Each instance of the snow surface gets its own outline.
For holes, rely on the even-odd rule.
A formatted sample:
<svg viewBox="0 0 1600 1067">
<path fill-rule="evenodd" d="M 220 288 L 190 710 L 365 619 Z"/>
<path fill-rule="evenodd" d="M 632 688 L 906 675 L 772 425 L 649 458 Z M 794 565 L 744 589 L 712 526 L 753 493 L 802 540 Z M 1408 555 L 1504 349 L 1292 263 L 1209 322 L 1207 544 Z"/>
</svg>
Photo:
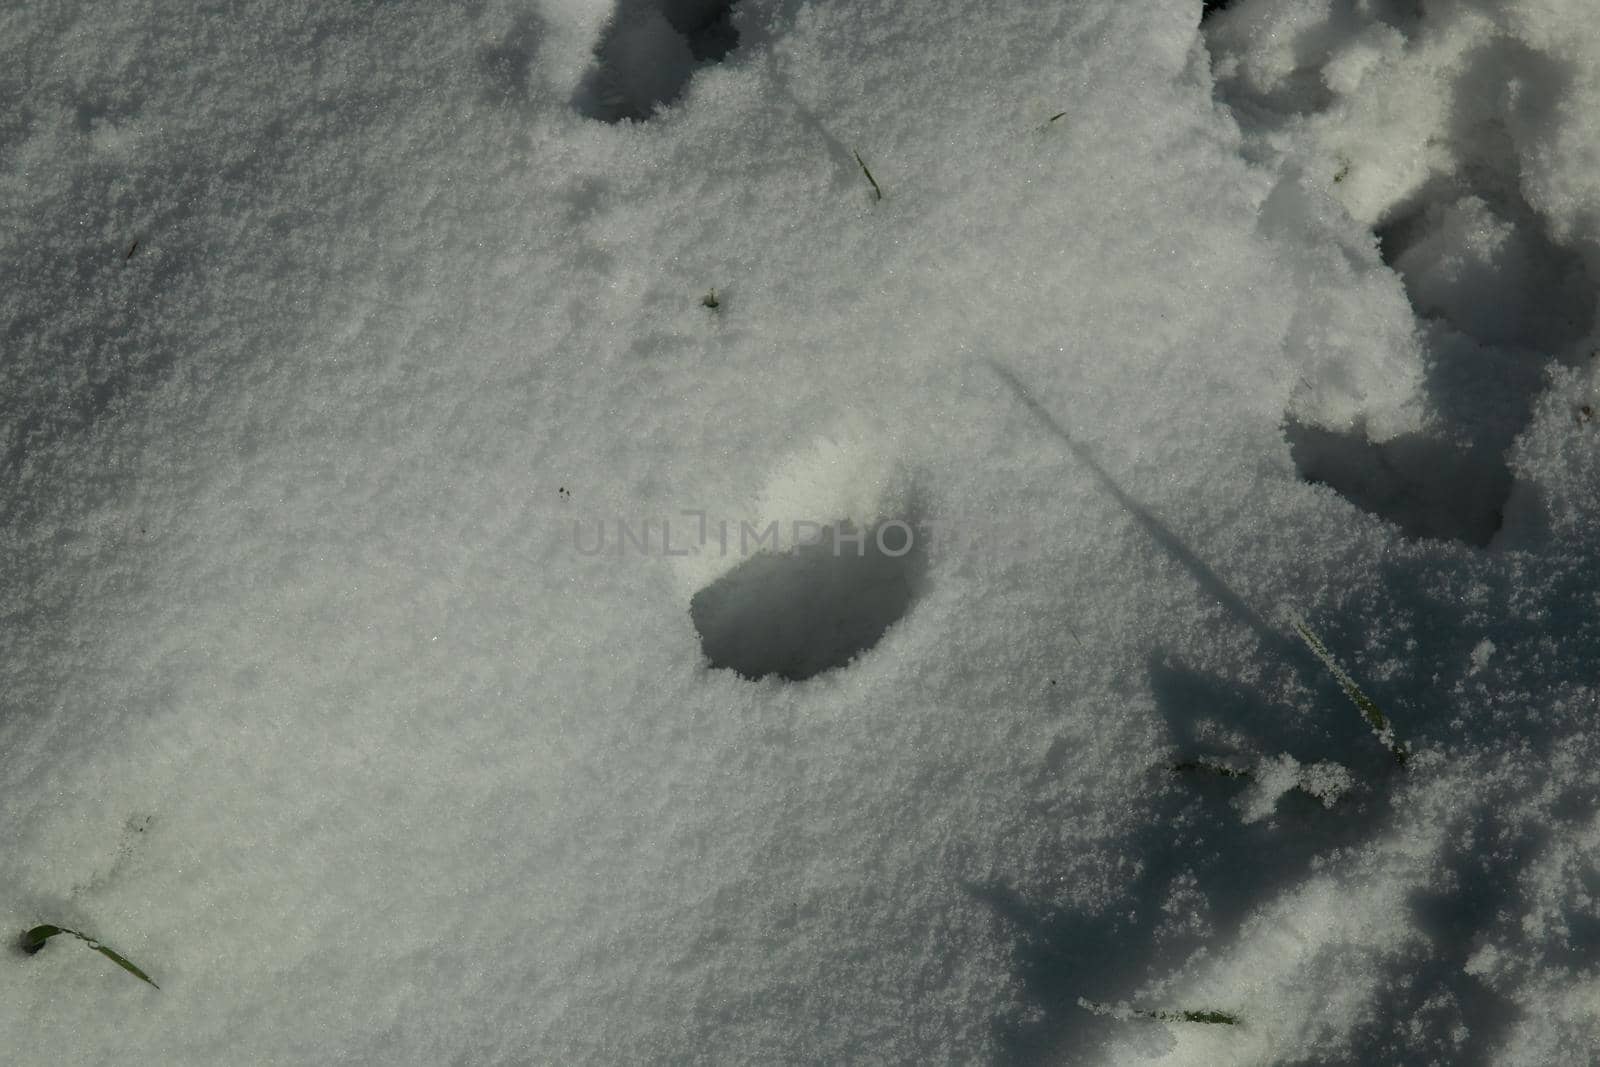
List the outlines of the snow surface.
<svg viewBox="0 0 1600 1067">
<path fill-rule="evenodd" d="M 0 909 L 15 930 L 52 922 L 98 937 L 151 974 L 158 992 L 68 937 L 0 959 L 0 1022 L 9 1063 L 1578 1064 L 1600 1045 L 1599 447 L 1600 45 L 1588 0 L 1236 0 L 1202 22 L 1198 0 L 844 2 L 580 0 L 92 5 L 59 0 L 0 11 L 0 612 Z M 1302 618 L 1412 753 L 1402 766 L 1294 628 Z"/>
</svg>

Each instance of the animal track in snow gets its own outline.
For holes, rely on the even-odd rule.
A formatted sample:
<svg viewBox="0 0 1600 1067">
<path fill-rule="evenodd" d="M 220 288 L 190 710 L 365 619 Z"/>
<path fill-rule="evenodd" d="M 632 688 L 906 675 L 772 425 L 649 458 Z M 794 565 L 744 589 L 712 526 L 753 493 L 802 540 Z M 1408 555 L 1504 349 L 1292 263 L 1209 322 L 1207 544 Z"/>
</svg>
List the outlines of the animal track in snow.
<svg viewBox="0 0 1600 1067">
<path fill-rule="evenodd" d="M 695 70 L 704 64 L 723 60 L 736 45 L 739 37 L 731 19 L 734 0 L 621 0 L 595 49 L 595 64 L 579 89 L 573 105 L 586 116 L 610 123 L 649 120 L 658 108 L 669 105 L 681 95 Z"/>
<path fill-rule="evenodd" d="M 926 559 L 911 524 L 892 520 L 861 531 L 845 520 L 823 529 L 815 539 L 783 553 L 757 553 L 695 594 L 689 610 L 710 664 L 756 680 L 772 675 L 791 681 L 803 680 L 846 664 L 878 643 L 888 629 L 909 609 Z"/>
</svg>

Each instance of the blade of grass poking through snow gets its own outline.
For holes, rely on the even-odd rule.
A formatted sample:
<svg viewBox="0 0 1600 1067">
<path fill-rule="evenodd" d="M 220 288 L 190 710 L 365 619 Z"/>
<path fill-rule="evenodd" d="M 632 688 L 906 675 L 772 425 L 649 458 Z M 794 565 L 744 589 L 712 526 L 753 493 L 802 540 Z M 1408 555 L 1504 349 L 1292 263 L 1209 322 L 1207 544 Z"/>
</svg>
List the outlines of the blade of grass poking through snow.
<svg viewBox="0 0 1600 1067">
<path fill-rule="evenodd" d="M 1138 1014 L 1166 1021 L 1179 1021 L 1212 1025 L 1238 1025 L 1239 1021 L 1237 1017 L 1229 1013 L 1212 1010 L 1207 1011 L 1192 1011 L 1172 1012 L 1168 1011 L 1136 1012 Z"/>
<path fill-rule="evenodd" d="M 1080 997 L 1078 1001 L 1079 1006 L 1095 1014 L 1109 1016 L 1120 1019 L 1143 1018 L 1166 1022 L 1183 1022 L 1200 1024 L 1233 1026 L 1240 1025 L 1240 1019 L 1231 1013 L 1214 1010 L 1155 1010 L 1135 1008 L 1125 1004 L 1110 1005 Z"/>
<path fill-rule="evenodd" d="M 1206 758 L 1200 758 L 1178 762 L 1171 767 L 1174 772 L 1206 771 L 1224 778 L 1241 779 L 1249 780 L 1252 776 L 1249 771 L 1230 766 L 1220 761 Z"/>
<path fill-rule="evenodd" d="M 1325 645 L 1303 620 L 1296 616 L 1292 620 L 1292 624 L 1306 645 L 1335 678 L 1372 728 L 1379 741 L 1387 747 L 1398 763 L 1403 766 L 1409 757 L 1409 747 L 1396 739 L 1392 725 L 1374 701 L 1364 693 L 1352 677 L 1341 668 Z"/>
<path fill-rule="evenodd" d="M 125 957 L 97 940 L 73 929 L 46 924 L 34 927 L 24 932 L 21 938 L 21 949 L 30 956 L 39 952 L 50 938 L 63 933 L 68 934 L 82 941 L 92 949 L 100 953 L 125 970 L 156 989 L 160 988 L 145 972 Z"/>
<path fill-rule="evenodd" d="M 881 189 L 859 153 L 859 151 L 852 149 L 852 154 L 872 187 L 874 192 L 876 201 L 881 201 L 884 197 Z"/>
</svg>

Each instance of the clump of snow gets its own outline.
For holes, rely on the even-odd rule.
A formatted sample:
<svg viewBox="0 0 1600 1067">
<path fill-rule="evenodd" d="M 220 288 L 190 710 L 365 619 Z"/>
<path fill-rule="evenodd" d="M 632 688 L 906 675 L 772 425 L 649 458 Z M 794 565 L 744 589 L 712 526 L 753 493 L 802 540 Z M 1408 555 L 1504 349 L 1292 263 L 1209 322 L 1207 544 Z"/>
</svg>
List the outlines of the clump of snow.
<svg viewBox="0 0 1600 1067">
<path fill-rule="evenodd" d="M 1289 414 L 1300 470 L 1418 537 L 1448 537 L 1485 545 L 1501 526 L 1512 483 L 1505 457 L 1515 437 L 1526 429 L 1548 365 L 1581 361 L 1598 343 L 1595 228 L 1580 199 L 1553 192 L 1552 166 L 1571 166 L 1552 141 L 1592 121 L 1575 119 L 1579 101 L 1596 99 L 1592 76 L 1558 35 L 1579 9 L 1563 1 L 1495 10 L 1474 4 L 1408 5 L 1372 0 L 1359 4 L 1241 2 L 1207 22 L 1220 96 L 1234 107 L 1254 157 L 1273 160 L 1289 178 L 1339 202 L 1334 227 L 1371 229 L 1379 255 L 1399 275 L 1416 318 L 1409 379 L 1404 358 L 1391 358 L 1383 371 L 1373 357 L 1320 358 L 1330 370 L 1306 381 Z M 1326 329 L 1295 343 L 1312 351 L 1327 351 Z M 1372 264 L 1371 239 L 1349 258 Z M 1334 368 L 1366 366 L 1361 378 Z"/>
<path fill-rule="evenodd" d="M 1354 778 L 1346 768 L 1332 761 L 1323 761 L 1305 767 L 1286 753 L 1256 762 L 1251 772 L 1249 788 L 1236 800 L 1243 822 L 1256 822 L 1271 816 L 1285 793 L 1298 788 L 1320 801 L 1327 808 L 1332 808 L 1341 796 L 1354 786 Z"/>
</svg>

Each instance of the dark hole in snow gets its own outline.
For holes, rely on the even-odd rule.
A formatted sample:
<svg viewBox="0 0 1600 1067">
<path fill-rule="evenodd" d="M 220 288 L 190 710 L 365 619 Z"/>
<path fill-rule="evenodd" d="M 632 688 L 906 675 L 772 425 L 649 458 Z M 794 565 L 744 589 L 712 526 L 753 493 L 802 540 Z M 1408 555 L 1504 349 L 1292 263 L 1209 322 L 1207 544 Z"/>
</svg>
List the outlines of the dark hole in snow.
<svg viewBox="0 0 1600 1067">
<path fill-rule="evenodd" d="M 648 120 L 659 107 L 669 105 L 681 95 L 694 71 L 702 65 L 723 60 L 738 43 L 738 35 L 732 21 L 733 0 L 620 0 L 595 50 L 596 63 L 574 98 L 574 106 L 586 116 L 610 123 Z"/>
<path fill-rule="evenodd" d="M 1372 443 L 1362 430 L 1343 433 L 1289 421 L 1284 429 L 1297 470 L 1309 482 L 1328 485 L 1359 507 L 1397 525 L 1405 536 L 1418 539 L 1450 539 L 1485 548 L 1501 527 L 1503 507 L 1512 487 L 1512 476 L 1502 452 L 1486 447 L 1461 447 L 1420 434 L 1403 435 L 1381 443 Z"/>
<path fill-rule="evenodd" d="M 1202 6 L 1201 19 L 1203 21 L 1215 14 L 1225 10 L 1231 5 L 1232 0 L 1202 0 Z"/>
<path fill-rule="evenodd" d="M 1483 344 L 1559 354 L 1588 335 L 1596 318 L 1596 293 L 1580 254 L 1557 244 L 1520 195 L 1501 196 L 1459 191 L 1439 182 L 1407 210 L 1398 211 L 1375 231 L 1383 261 L 1398 272 L 1419 318 L 1436 321 Z"/>
<path fill-rule="evenodd" d="M 756 554 L 694 595 L 689 612 L 711 667 L 731 669 L 752 680 L 772 675 L 795 682 L 850 663 L 855 657 L 875 646 L 890 626 L 906 613 L 921 582 L 926 556 L 914 533 L 914 524 L 892 521 L 861 531 L 847 523 L 840 524 L 837 543 L 833 527 L 824 528 L 818 540 L 790 552 Z"/>
</svg>

